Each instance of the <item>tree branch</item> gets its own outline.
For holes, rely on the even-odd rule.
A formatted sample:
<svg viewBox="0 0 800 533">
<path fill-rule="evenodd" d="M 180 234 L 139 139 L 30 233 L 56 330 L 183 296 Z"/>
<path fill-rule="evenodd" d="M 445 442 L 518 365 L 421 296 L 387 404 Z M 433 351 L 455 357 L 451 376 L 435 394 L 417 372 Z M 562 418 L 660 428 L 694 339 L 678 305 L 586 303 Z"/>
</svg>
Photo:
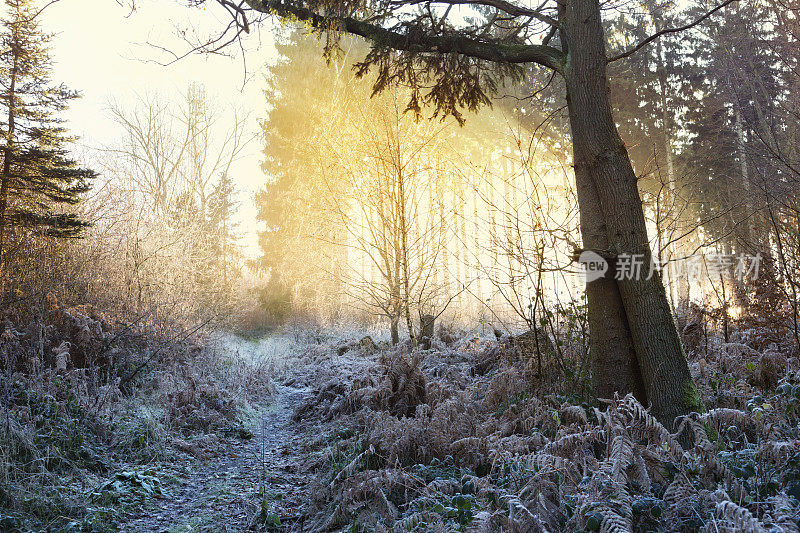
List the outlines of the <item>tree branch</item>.
<svg viewBox="0 0 800 533">
<path fill-rule="evenodd" d="M 513 64 L 536 63 L 559 72 L 563 72 L 564 54 L 559 50 L 550 46 L 478 41 L 457 33 L 434 35 L 417 32 L 413 34 L 404 34 L 350 17 L 340 16 L 324 16 L 301 6 L 284 3 L 279 0 L 246 0 L 252 9 L 260 12 L 273 14 L 283 18 L 295 18 L 316 28 L 329 28 L 333 26 L 342 31 L 361 36 L 379 46 L 410 52 L 422 53 L 426 52 L 453 53 L 492 62 Z"/>
<path fill-rule="evenodd" d="M 660 37 L 667 34 L 681 32 L 689 29 L 697 25 L 721 9 L 737 0 L 725 0 L 720 4 L 693 21 L 683 26 L 672 28 L 667 28 L 656 33 L 645 39 L 635 46 L 627 51 L 622 53 L 607 60 L 608 63 L 629 57 Z"/>
<path fill-rule="evenodd" d="M 516 5 L 511 2 L 504 0 L 396 0 L 391 3 L 398 6 L 410 5 L 414 5 L 422 3 L 440 3 L 450 5 L 472 5 L 492 7 L 504 12 L 513 17 L 531 17 L 548 24 L 554 27 L 558 27 L 558 22 L 553 18 L 543 14 L 539 9 L 531 9 Z"/>
</svg>

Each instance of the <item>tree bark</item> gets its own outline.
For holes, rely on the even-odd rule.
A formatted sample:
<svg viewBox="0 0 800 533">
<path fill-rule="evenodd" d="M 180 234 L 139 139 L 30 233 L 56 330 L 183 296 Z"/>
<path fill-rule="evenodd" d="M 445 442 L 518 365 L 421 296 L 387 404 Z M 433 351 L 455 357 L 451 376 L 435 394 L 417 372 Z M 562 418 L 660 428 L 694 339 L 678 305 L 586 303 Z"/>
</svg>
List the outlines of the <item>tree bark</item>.
<svg viewBox="0 0 800 533">
<path fill-rule="evenodd" d="M 390 319 L 390 329 L 391 339 L 392 345 L 397 345 L 399 342 L 399 320 L 397 316 L 392 316 Z"/>
<path fill-rule="evenodd" d="M 604 277 L 588 283 L 586 289 L 590 330 L 590 352 L 594 394 L 601 398 L 611 398 L 615 392 L 627 393 L 632 392 L 643 405 L 647 405 L 646 389 L 644 384 L 627 322 L 627 317 L 620 293 L 612 272 Z M 579 173 L 576 168 L 576 184 L 580 209 L 581 231 L 584 248 L 602 250 L 609 250 L 607 230 L 599 204 L 594 185 L 585 173 Z"/>
<path fill-rule="evenodd" d="M 668 101 L 669 86 L 668 81 L 668 72 L 672 72 L 674 68 L 669 56 L 664 50 L 661 38 L 656 43 L 656 66 L 659 90 L 662 123 L 661 123 L 664 157 L 666 162 L 668 189 L 667 204 L 670 210 L 674 210 L 678 199 L 673 151 L 673 130 Z M 675 276 L 670 276 L 667 291 L 674 312 L 680 309 L 688 308 L 688 299 L 689 291 L 688 276 L 680 275 L 677 280 Z M 669 241 L 666 248 L 669 260 L 675 260 L 679 255 L 681 245 L 673 240 L 674 228 L 667 236 Z M 660 13 L 656 9 L 653 16 L 656 32 L 661 31 L 663 26 Z M 668 213 L 666 219 L 668 225 L 673 228 L 679 224 L 678 216 Z M 664 252 L 659 243 L 659 256 Z M 663 256 L 658 259 L 663 261 Z"/>
<path fill-rule="evenodd" d="M 431 348 L 432 340 L 434 335 L 435 323 L 435 316 L 430 314 L 422 314 L 420 318 L 420 333 L 419 338 L 421 347 L 426 350 Z"/>
<path fill-rule="evenodd" d="M 658 273 L 647 279 L 651 256 L 643 211 L 633 168 L 612 116 L 608 93 L 604 34 L 598 0 L 572 0 L 566 4 L 559 4 L 559 20 L 568 53 L 564 73 L 573 145 L 573 155 L 585 248 L 596 247 L 613 256 L 629 254 L 643 258 L 642 276 L 617 280 L 603 279 L 587 284 L 592 354 L 597 374 L 593 378 L 599 394 L 614 389 L 622 393 L 635 392 L 641 383 L 645 392 L 637 392 L 652 408 L 653 414 L 670 429 L 676 416 L 700 409 L 700 403 L 674 323 L 662 281 Z M 631 346 L 636 358 L 630 356 Z"/>
<path fill-rule="evenodd" d="M 417 339 L 414 330 L 413 322 L 410 308 L 411 304 L 410 283 L 410 256 L 408 242 L 408 235 L 409 227 L 407 213 L 405 178 L 403 174 L 402 165 L 398 151 L 394 172 L 396 172 L 397 188 L 397 209 L 399 213 L 400 239 L 400 256 L 402 260 L 403 311 L 406 321 L 409 337 L 413 347 L 417 347 Z"/>
<path fill-rule="evenodd" d="M 12 45 L 13 62 L 10 74 L 10 83 L 7 98 L 8 111 L 7 122 L 8 127 L 6 143 L 3 153 L 2 181 L 0 185 L 0 273 L 2 273 L 4 262 L 4 251 L 6 235 L 8 200 L 11 177 L 11 169 L 15 131 L 15 105 L 14 100 L 16 96 L 16 83 L 18 70 L 19 50 L 16 45 Z"/>
</svg>

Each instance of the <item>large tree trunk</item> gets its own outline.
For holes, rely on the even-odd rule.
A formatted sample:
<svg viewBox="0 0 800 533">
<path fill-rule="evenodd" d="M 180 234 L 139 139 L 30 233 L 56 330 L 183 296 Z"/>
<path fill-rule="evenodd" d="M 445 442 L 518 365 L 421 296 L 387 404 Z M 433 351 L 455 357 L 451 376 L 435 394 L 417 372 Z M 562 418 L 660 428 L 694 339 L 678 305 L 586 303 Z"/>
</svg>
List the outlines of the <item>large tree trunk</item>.
<svg viewBox="0 0 800 533">
<path fill-rule="evenodd" d="M 645 389 L 627 321 L 626 313 L 611 265 L 606 277 L 601 278 L 587 284 L 588 319 L 590 326 L 590 350 L 594 393 L 601 398 L 611 398 L 615 392 L 633 392 L 643 405 L 648 405 Z M 576 182 L 580 212 L 582 241 L 585 248 L 596 250 L 609 250 L 607 231 L 594 185 L 585 173 L 579 173 L 576 168 Z"/>
<path fill-rule="evenodd" d="M 564 71 L 573 144 L 573 155 L 580 207 L 584 247 L 600 249 L 607 255 L 617 257 L 625 253 L 643 257 L 642 277 L 614 281 L 607 278 L 588 283 L 589 317 L 595 373 L 594 380 L 599 393 L 607 395 L 611 390 L 636 393 L 652 407 L 653 414 L 670 429 L 675 417 L 700 408 L 700 403 L 677 332 L 661 278 L 657 274 L 646 280 L 651 259 L 644 216 L 635 176 L 628 154 L 614 123 L 608 96 L 604 34 L 597 0 L 573 0 L 560 6 L 559 18 L 568 49 L 568 56 Z"/>
</svg>

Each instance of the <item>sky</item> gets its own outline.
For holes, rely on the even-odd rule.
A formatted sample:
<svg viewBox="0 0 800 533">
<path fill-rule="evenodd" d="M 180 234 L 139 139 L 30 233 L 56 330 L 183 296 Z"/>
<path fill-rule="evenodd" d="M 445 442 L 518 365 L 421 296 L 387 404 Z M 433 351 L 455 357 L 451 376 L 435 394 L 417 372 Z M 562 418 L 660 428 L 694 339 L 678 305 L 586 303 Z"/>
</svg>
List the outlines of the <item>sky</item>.
<svg viewBox="0 0 800 533">
<path fill-rule="evenodd" d="M 202 83 L 215 104 L 222 108 L 234 105 L 251 112 L 248 127 L 254 135 L 259 131 L 258 120 L 266 117 L 266 107 L 263 95 L 265 68 L 276 59 L 272 28 L 267 24 L 247 39 L 246 70 L 240 55 L 234 58 L 195 54 L 169 65 L 161 65 L 170 58 L 153 44 L 181 53 L 188 48 L 176 32 L 206 35 L 228 23 L 220 9 L 190 9 L 178 0 L 137 0 L 135 12 L 113 0 L 59 0 L 42 14 L 43 29 L 54 34 L 51 53 L 54 63 L 53 80 L 81 93 L 83 98 L 74 101 L 65 115 L 70 132 L 81 137 L 76 152 L 91 154 L 91 150 L 111 146 L 122 137 L 122 131 L 109 117 L 108 109 L 110 102 L 133 103 L 141 96 L 154 92 L 164 99 L 180 99 L 191 83 Z M 241 205 L 237 213 L 245 253 L 250 257 L 258 255 L 256 211 L 252 195 L 264 185 L 265 177 L 258 166 L 262 158 L 260 141 L 255 138 L 236 163 L 231 174 L 236 179 Z"/>
</svg>

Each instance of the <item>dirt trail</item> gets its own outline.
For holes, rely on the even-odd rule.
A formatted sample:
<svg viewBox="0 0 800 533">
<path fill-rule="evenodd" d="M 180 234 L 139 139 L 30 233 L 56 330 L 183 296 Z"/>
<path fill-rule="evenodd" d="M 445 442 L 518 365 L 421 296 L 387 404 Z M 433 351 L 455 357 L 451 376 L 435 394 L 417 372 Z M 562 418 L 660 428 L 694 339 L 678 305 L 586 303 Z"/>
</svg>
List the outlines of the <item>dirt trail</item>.
<svg viewBox="0 0 800 533">
<path fill-rule="evenodd" d="M 245 531 L 248 526 L 248 520 L 261 512 L 261 501 L 267 502 L 269 511 L 280 518 L 280 530 L 303 531 L 303 504 L 308 501 L 307 488 L 313 477 L 303 469 L 304 452 L 300 443 L 306 440 L 301 428 L 290 420 L 294 409 L 307 393 L 306 389 L 277 386 L 277 392 L 260 414 L 260 424 L 252 428 L 253 436 L 250 440 L 226 440 L 218 456 L 210 459 L 193 461 L 185 473 L 176 475 L 175 482 L 167 484 L 163 498 L 156 499 L 145 509 L 122 524 L 119 530 L 128 532 Z M 264 496 L 259 495 L 262 479 Z"/>
</svg>

